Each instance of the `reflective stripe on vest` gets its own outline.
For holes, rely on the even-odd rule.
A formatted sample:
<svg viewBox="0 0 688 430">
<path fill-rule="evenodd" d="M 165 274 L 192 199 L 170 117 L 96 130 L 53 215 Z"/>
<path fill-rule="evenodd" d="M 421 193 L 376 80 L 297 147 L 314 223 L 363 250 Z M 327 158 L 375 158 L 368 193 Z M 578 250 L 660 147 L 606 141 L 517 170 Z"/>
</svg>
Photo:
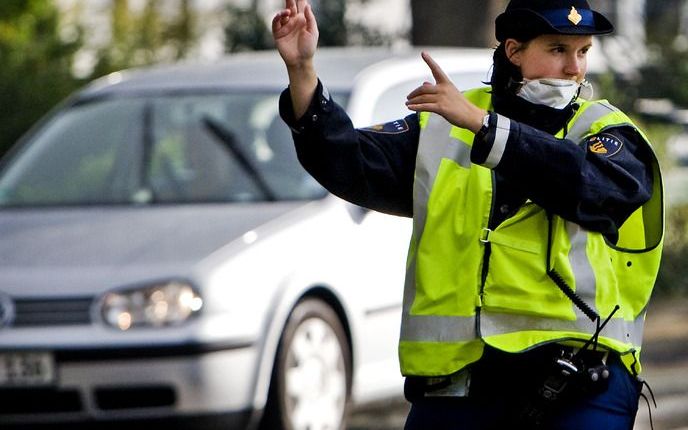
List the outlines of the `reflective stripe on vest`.
<svg viewBox="0 0 688 430">
<path fill-rule="evenodd" d="M 414 187 L 414 229 L 408 256 L 400 345 L 401 373 L 416 375 L 439 375 L 451 373 L 478 359 L 484 342 L 504 350 L 518 352 L 544 342 L 589 338 L 597 326 L 569 302 L 561 299 L 563 295 L 551 281 L 544 279 L 546 262 L 544 257 L 540 266 L 522 269 L 518 262 L 538 259 L 547 245 L 542 230 L 546 230 L 544 210 L 529 202 L 514 216 L 492 231 L 486 229 L 492 205 L 492 172 L 484 167 L 470 164 L 470 153 L 473 136 L 469 131 L 452 127 L 440 116 L 423 113 Z M 553 265 L 582 298 L 604 319 L 617 299 L 597 290 L 598 282 L 629 282 L 636 286 L 619 317 L 611 319 L 600 337 L 600 343 L 621 353 L 637 350 L 641 342 L 645 308 L 659 263 L 663 228 L 661 181 L 658 169 L 656 165 L 654 198 L 629 219 L 620 230 L 629 231 L 630 243 L 636 243 L 639 230 L 648 231 L 643 237 L 646 248 L 634 250 L 632 256 L 645 284 L 633 278 L 636 272 L 616 273 L 628 256 L 605 243 L 601 235 L 584 231 L 578 226 L 555 217 Z M 627 117 L 605 102 L 584 102 L 569 124 L 567 138 L 575 142 L 612 126 L 633 125 Z M 524 304 L 500 290 L 503 284 L 506 288 L 515 281 L 506 278 L 526 276 L 526 285 L 533 284 L 539 296 L 531 296 L 527 288 L 511 293 L 524 295 Z M 467 91 L 466 96 L 479 107 L 490 109 L 490 93 L 485 89 Z M 485 284 L 481 278 L 483 253 L 486 246 L 491 246 L 493 252 Z M 549 314 L 533 307 L 533 301 L 545 309 L 553 303 Z M 434 191 L 436 205 L 428 208 Z M 509 135 L 496 139 L 505 144 Z M 493 154 L 506 148 L 493 148 Z M 611 263 L 599 262 L 607 258 Z M 438 185 L 438 174 L 443 178 Z M 618 292 L 618 286 L 609 289 Z"/>
</svg>

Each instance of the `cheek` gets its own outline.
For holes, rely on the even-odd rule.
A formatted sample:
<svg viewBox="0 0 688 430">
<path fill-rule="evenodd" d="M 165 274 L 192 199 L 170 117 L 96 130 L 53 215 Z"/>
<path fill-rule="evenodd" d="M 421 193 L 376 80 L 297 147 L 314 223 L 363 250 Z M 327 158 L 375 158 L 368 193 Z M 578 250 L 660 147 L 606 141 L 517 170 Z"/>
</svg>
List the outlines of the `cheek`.
<svg viewBox="0 0 688 430">
<path fill-rule="evenodd" d="M 533 80 L 547 78 L 559 78 L 563 76 L 564 58 L 562 55 L 553 54 L 538 46 L 532 46 L 522 52 L 520 69 L 523 78 Z"/>
<path fill-rule="evenodd" d="M 587 57 L 586 57 L 579 63 L 582 75 L 585 76 L 587 72 L 588 65 L 587 61 Z"/>
<path fill-rule="evenodd" d="M 560 74 L 552 61 L 543 61 L 543 59 L 536 59 L 524 62 L 521 68 L 521 73 L 525 79 L 535 79 L 550 78 L 558 76 Z"/>
</svg>

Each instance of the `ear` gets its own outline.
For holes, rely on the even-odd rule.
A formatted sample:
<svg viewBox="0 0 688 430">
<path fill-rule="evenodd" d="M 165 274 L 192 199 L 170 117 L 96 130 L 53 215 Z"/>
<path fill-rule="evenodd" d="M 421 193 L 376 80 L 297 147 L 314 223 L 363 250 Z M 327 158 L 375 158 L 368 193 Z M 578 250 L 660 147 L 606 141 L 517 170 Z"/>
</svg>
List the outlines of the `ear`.
<svg viewBox="0 0 688 430">
<path fill-rule="evenodd" d="M 507 58 L 515 65 L 521 67 L 522 55 L 521 56 L 523 44 L 522 43 L 514 39 L 509 38 L 504 42 L 505 46 L 505 50 Z"/>
</svg>

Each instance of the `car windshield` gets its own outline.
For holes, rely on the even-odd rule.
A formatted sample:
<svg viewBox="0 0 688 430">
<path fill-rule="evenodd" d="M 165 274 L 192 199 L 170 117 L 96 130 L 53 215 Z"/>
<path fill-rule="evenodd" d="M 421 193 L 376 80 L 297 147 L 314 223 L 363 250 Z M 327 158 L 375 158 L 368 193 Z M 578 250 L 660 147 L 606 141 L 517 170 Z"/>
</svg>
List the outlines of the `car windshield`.
<svg viewBox="0 0 688 430">
<path fill-rule="evenodd" d="M 278 113 L 278 95 L 249 93 L 148 96 L 108 98 L 81 102 L 61 111 L 27 141 L 0 171 L 0 206 L 134 204 L 213 202 L 242 202 L 315 199 L 325 195 L 325 191 L 300 166 L 296 157 L 289 129 L 281 120 Z"/>
</svg>

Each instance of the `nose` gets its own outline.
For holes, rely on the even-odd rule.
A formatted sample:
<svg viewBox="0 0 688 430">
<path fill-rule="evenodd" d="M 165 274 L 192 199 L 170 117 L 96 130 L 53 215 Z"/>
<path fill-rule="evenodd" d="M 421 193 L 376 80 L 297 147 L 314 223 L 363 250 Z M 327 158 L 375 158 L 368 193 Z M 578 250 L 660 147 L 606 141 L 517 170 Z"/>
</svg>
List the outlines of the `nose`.
<svg viewBox="0 0 688 430">
<path fill-rule="evenodd" d="M 585 67 L 585 57 L 581 57 L 575 54 L 567 56 L 566 62 L 564 66 L 564 74 L 568 76 L 570 79 L 577 80 L 583 76 Z"/>
</svg>

